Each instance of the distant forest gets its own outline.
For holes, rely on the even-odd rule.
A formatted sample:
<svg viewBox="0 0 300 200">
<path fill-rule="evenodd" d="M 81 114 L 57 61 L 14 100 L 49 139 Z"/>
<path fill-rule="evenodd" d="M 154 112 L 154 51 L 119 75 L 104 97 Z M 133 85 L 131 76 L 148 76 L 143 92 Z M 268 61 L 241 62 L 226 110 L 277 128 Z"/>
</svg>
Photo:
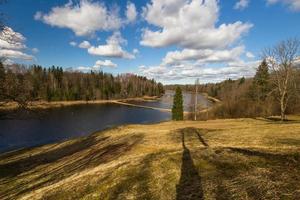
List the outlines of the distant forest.
<svg viewBox="0 0 300 200">
<path fill-rule="evenodd" d="M 218 106 L 214 107 L 208 114 L 206 113 L 199 116 L 198 119 L 215 118 L 229 118 L 252 117 L 266 117 L 274 115 L 281 115 L 280 98 L 280 93 L 274 80 L 276 75 L 274 71 L 270 70 L 266 62 L 264 60 L 257 68 L 256 75 L 252 78 L 241 78 L 236 80 L 228 79 L 218 83 L 198 84 L 198 91 L 201 93 L 206 93 L 210 96 L 217 98 L 223 102 Z M 289 80 L 294 79 L 288 87 L 288 94 L 284 95 L 287 96 L 285 114 L 300 114 L 300 66 L 295 66 L 292 70 Z M 195 92 L 195 85 L 191 84 L 185 85 L 166 85 L 165 90 L 173 90 L 178 86 L 180 86 L 182 90 L 186 91 Z"/>
<path fill-rule="evenodd" d="M 54 101 L 83 100 L 87 100 L 115 99 L 146 96 L 160 96 L 165 92 L 162 84 L 138 75 L 129 74 L 125 74 L 114 76 L 111 74 L 101 71 L 85 73 L 76 71 L 65 71 L 60 67 L 53 66 L 49 68 L 44 68 L 41 66 L 33 65 L 29 67 L 17 64 L 5 66 L 0 61 L 0 102 L 14 101 L 20 103 L 28 101 L 35 101 L 39 100 Z"/>
</svg>

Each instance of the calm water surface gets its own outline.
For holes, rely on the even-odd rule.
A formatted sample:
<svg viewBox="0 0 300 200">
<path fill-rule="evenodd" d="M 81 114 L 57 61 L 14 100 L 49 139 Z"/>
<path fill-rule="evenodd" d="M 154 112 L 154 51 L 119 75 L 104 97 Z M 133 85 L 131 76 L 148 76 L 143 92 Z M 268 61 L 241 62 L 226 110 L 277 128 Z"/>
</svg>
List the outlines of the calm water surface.
<svg viewBox="0 0 300 200">
<path fill-rule="evenodd" d="M 44 110 L 40 113 L 38 115 L 34 114 L 21 119 L 0 120 L 0 152 L 12 150 L 20 148 L 35 146 L 60 141 L 71 138 L 83 136 L 111 127 L 126 124 L 139 124 L 161 122 L 159 121 L 169 120 L 171 116 L 170 113 L 147 109 L 130 107 L 114 104 L 100 104 L 98 105 L 85 105 L 69 106 L 60 108 L 56 108 Z"/>
<path fill-rule="evenodd" d="M 164 93 L 166 94 L 159 100 L 161 101 L 145 102 L 130 101 L 130 103 L 141 105 L 143 105 L 153 107 L 157 107 L 161 108 L 172 109 L 173 103 L 173 97 L 175 92 L 170 90 L 168 90 Z M 191 93 L 187 92 L 183 92 L 183 102 L 184 110 L 186 111 L 190 111 L 194 109 L 195 95 Z M 202 108 L 204 109 L 211 106 L 213 104 L 209 101 L 202 95 L 198 93 L 197 99 L 198 105 Z"/>
<path fill-rule="evenodd" d="M 87 135 L 97 131 L 103 130 L 107 128 L 125 124 L 142 124 L 159 122 L 171 119 L 171 113 L 149 109 L 139 108 L 114 104 L 104 104 L 92 105 L 87 105 L 65 106 L 67 107 L 49 109 L 38 112 L 38 114 L 33 114 L 17 119 L 12 119 L 0 120 L 0 152 L 41 145 Z M 166 91 L 165 95 L 159 101 L 153 102 L 131 102 L 133 103 L 162 108 L 171 108 L 172 106 L 174 91 Z M 188 111 L 190 106 L 191 101 L 194 97 L 189 93 L 183 93 L 184 99 L 184 109 Z M 198 102 L 205 107 L 210 105 L 203 96 L 199 95 L 198 98 Z"/>
</svg>

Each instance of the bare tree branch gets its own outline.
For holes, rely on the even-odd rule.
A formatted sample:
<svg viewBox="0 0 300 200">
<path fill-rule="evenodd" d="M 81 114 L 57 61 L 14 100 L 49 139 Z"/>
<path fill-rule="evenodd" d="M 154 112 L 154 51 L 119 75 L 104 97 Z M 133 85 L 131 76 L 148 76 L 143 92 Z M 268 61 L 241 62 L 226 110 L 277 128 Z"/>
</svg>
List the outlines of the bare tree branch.
<svg viewBox="0 0 300 200">
<path fill-rule="evenodd" d="M 277 94 L 277 98 L 280 104 L 281 112 L 281 120 L 284 120 L 286 116 L 285 112 L 289 102 L 291 96 L 295 94 L 296 87 L 295 80 L 295 75 L 294 70 L 295 66 L 294 63 L 297 58 L 299 54 L 300 42 L 298 38 L 292 38 L 279 43 L 275 46 L 270 48 L 265 49 L 263 53 L 264 57 L 267 61 L 269 66 L 273 73 L 272 79 L 273 83 L 276 87 Z"/>
</svg>

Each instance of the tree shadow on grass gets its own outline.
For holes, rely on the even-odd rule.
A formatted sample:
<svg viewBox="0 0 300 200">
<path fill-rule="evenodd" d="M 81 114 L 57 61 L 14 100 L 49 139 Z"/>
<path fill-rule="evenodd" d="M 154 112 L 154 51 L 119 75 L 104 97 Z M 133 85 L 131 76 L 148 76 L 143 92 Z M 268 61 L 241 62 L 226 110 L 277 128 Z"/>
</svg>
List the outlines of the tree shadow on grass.
<svg viewBox="0 0 300 200">
<path fill-rule="evenodd" d="M 277 117 L 264 117 L 266 118 L 253 117 L 252 119 L 260 121 L 267 122 L 269 124 L 277 124 L 281 123 L 288 124 L 295 124 L 300 123 L 300 121 L 298 120 L 290 119 L 286 119 L 283 121 L 281 121 L 281 119 Z"/>
<path fill-rule="evenodd" d="M 180 180 L 177 186 L 176 187 L 176 199 L 179 200 L 199 200 L 204 199 L 203 196 L 203 192 L 201 184 L 201 179 L 192 159 L 189 149 L 186 147 L 185 142 L 185 134 L 183 129 L 181 132 L 182 136 L 182 140 L 183 150 L 182 158 L 181 175 Z"/>
<path fill-rule="evenodd" d="M 239 148 L 229 147 L 227 149 L 231 150 L 231 151 L 243 154 L 247 156 L 256 156 L 261 157 L 267 160 L 271 160 L 275 161 L 282 160 L 288 161 L 291 160 L 295 161 L 299 160 L 299 154 L 287 154 L 271 153 L 255 150 Z"/>
<path fill-rule="evenodd" d="M 79 140 L 71 144 L 63 146 L 62 148 L 58 148 L 42 153 L 37 154 L 32 156 L 28 155 L 30 156 L 15 161 L 0 165 L 0 179 L 3 178 L 13 177 L 19 175 L 19 174 L 30 170 L 40 165 L 41 165 L 54 162 L 66 156 L 69 156 L 75 153 L 79 152 L 92 146 L 97 143 L 104 141 L 108 139 L 108 137 L 104 137 L 97 141 L 96 141 L 94 136 L 90 136 L 81 140 Z"/>
<path fill-rule="evenodd" d="M 232 199 L 234 195 L 242 195 L 242 193 L 237 193 L 231 188 L 239 188 L 245 191 L 250 199 L 270 199 L 270 193 L 278 191 L 280 192 L 275 194 L 272 196 L 283 200 L 286 194 L 292 195 L 288 199 L 296 199 L 294 191 L 299 188 L 293 187 L 299 178 L 297 175 L 300 169 L 299 167 L 300 157 L 298 153 L 280 153 L 268 152 L 265 150 L 230 147 L 225 147 L 215 151 L 219 158 L 212 161 L 220 173 L 219 175 L 221 178 L 217 180 L 218 182 L 217 193 L 216 197 L 221 200 Z M 268 179 L 271 183 L 266 184 Z M 276 183 L 278 190 L 274 186 Z M 242 157 L 237 157 L 237 155 L 244 156 Z M 256 157 L 254 159 L 250 157 Z M 231 180 L 235 180 L 232 183 Z M 286 193 L 282 192 L 281 191 L 285 191 Z M 228 184 L 230 182 L 233 184 Z"/>
<path fill-rule="evenodd" d="M 12 175 L 16 175 L 16 177 L 10 177 L 5 180 L 0 178 L 0 190 L 1 188 L 1 184 L 7 185 L 2 187 L 2 192 L 0 195 L 0 199 L 9 199 L 16 198 L 28 192 L 33 191 L 46 185 L 50 185 L 82 171 L 111 161 L 116 159 L 132 149 L 137 144 L 142 140 L 143 136 L 141 134 L 128 137 L 121 137 L 118 141 L 103 146 L 100 144 L 108 139 L 106 137 L 96 141 L 95 137 L 89 137 L 83 140 L 84 144 L 75 142 L 73 145 L 68 145 L 59 150 L 59 149 L 51 151 L 46 154 L 40 155 L 34 159 L 30 157 L 26 160 L 17 161 L 5 166 L 0 166 L 4 169 L 6 169 L 10 176 Z M 71 155 L 79 152 L 78 156 L 67 158 L 60 164 L 53 167 L 52 164 L 62 158 Z M 13 171 L 9 171 L 8 167 L 16 167 Z M 39 167 L 40 165 L 42 169 L 37 169 L 34 167 Z M 23 172 L 27 172 L 24 174 L 19 174 Z M 48 166 L 43 164 L 51 164 Z"/>
</svg>

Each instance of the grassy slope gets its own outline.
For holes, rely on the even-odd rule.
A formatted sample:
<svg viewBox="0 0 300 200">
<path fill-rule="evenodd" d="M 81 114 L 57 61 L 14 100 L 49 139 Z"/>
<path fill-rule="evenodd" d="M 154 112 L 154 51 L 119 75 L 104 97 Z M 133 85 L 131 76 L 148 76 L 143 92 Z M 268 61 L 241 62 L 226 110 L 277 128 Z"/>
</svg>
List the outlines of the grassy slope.
<svg viewBox="0 0 300 200">
<path fill-rule="evenodd" d="M 204 122 L 194 122 L 190 121 L 178 122 L 168 122 L 150 125 L 129 125 L 94 134 L 88 137 L 26 150 L 0 155 L 0 199 L 14 199 L 18 198 L 29 199 L 131 199 L 235 199 L 300 199 L 300 121 L 293 121 L 282 124 L 266 120 L 238 119 L 236 120 L 215 120 Z"/>
</svg>

